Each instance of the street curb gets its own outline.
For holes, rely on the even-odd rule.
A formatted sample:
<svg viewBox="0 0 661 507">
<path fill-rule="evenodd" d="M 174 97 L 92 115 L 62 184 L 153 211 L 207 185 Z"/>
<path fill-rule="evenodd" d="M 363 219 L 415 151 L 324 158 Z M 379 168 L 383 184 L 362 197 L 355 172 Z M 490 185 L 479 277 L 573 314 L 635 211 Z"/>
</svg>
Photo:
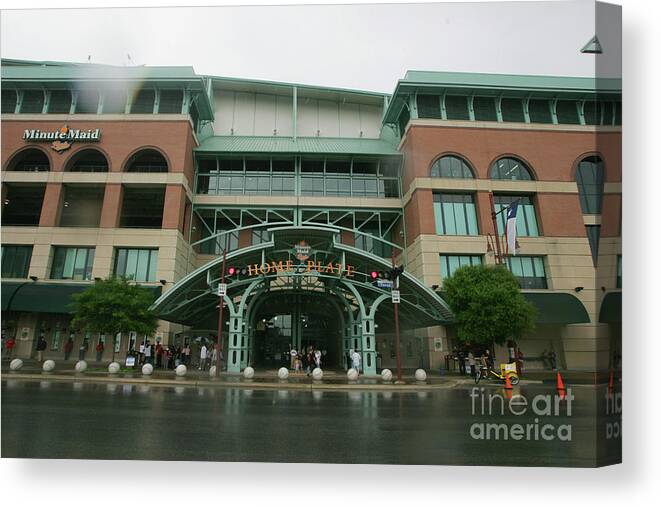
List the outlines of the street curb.
<svg viewBox="0 0 661 507">
<path fill-rule="evenodd" d="M 103 383 L 139 384 L 180 387 L 207 387 L 253 389 L 276 390 L 311 390 L 346 391 L 431 391 L 449 389 L 460 384 L 455 381 L 449 381 L 442 384 L 425 384 L 419 383 L 403 384 L 330 384 L 316 383 L 305 383 L 272 382 L 236 381 L 232 382 L 222 381 L 174 379 L 161 379 L 129 378 L 115 376 L 99 377 L 69 376 L 45 373 L 39 374 L 23 374 L 10 373 L 2 375 L 1 379 L 40 381 Z"/>
</svg>

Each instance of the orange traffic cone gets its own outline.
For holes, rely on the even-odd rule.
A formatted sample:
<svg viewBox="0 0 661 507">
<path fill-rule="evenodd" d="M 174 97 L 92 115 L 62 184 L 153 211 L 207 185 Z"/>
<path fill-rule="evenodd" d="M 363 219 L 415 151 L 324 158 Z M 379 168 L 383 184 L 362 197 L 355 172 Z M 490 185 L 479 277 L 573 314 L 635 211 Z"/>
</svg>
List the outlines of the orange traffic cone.
<svg viewBox="0 0 661 507">
<path fill-rule="evenodd" d="M 505 385 L 505 389 L 508 390 L 512 390 L 513 388 L 511 382 L 509 378 L 509 373 L 507 373 L 506 376 Z"/>
<path fill-rule="evenodd" d="M 613 368 L 610 369 L 610 370 L 608 386 L 608 392 L 612 394 L 614 390 L 614 375 Z"/>
</svg>

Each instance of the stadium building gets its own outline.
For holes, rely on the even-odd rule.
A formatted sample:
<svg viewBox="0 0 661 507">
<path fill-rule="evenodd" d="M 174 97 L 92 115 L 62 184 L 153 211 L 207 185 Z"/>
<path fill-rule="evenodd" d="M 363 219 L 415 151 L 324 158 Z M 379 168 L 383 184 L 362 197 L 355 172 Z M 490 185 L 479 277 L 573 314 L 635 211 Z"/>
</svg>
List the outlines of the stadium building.
<svg viewBox="0 0 661 507">
<path fill-rule="evenodd" d="M 70 297 L 98 279 L 123 275 L 153 291 L 160 324 L 154 339 L 173 345 L 217 334 L 219 297 L 217 291 L 225 256 L 224 345 L 229 371 L 238 372 L 248 364 L 264 368 L 279 366 L 288 347 L 312 345 L 327 351 L 326 368 L 344 368 L 348 350 L 360 350 L 368 374 L 395 364 L 393 309 L 388 283 L 380 281 L 394 262 L 406 268 L 400 279 L 401 356 L 405 368 L 439 368 L 454 345 L 453 316 L 442 295 L 442 280 L 463 264 L 496 263 L 495 237 L 503 236 L 504 214 L 499 214 L 496 229 L 491 214 L 518 199 L 517 248 L 504 261 L 520 282 L 523 293 L 538 309 L 536 331 L 518 340 L 528 368 L 542 367 L 542 355 L 555 350 L 561 367 L 593 371 L 608 367 L 621 342 L 621 87 L 619 80 L 580 78 L 409 71 L 396 85 L 392 95 L 347 89 L 199 75 L 190 67 L 119 67 L 91 64 L 2 60 L 2 337 L 16 337 L 15 356 L 32 357 L 40 335 L 48 342 L 46 357 L 61 358 L 64 341 L 74 339 L 74 355 L 86 343 L 90 358 L 99 339 L 106 343 L 104 359 L 125 354 L 146 338 L 133 333 L 109 337 L 70 328 Z"/>
</svg>

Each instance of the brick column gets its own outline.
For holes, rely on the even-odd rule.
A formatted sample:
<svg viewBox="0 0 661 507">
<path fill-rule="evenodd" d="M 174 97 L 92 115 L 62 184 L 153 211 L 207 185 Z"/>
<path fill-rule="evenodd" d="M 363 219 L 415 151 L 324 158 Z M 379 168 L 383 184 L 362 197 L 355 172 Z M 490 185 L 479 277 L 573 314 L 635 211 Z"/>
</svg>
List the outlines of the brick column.
<svg viewBox="0 0 661 507">
<path fill-rule="evenodd" d="M 121 184 L 106 184 L 102 208 L 100 224 L 99 228 L 115 228 L 119 227 L 121 212 L 123 193 L 123 188 Z"/>
<path fill-rule="evenodd" d="M 177 229 L 183 233 L 184 216 L 186 197 L 184 187 L 181 185 L 166 185 L 162 223 L 162 229 Z"/>
<path fill-rule="evenodd" d="M 497 235 L 497 231 L 494 231 L 492 218 L 491 216 L 492 210 L 489 196 L 489 192 L 476 192 L 476 199 L 477 213 L 479 222 L 478 226 L 480 235 L 493 234 Z"/>
<path fill-rule="evenodd" d="M 39 225 L 41 227 L 56 227 L 59 223 L 63 193 L 64 189 L 62 183 L 47 183 L 45 191 L 41 211 Z"/>
</svg>

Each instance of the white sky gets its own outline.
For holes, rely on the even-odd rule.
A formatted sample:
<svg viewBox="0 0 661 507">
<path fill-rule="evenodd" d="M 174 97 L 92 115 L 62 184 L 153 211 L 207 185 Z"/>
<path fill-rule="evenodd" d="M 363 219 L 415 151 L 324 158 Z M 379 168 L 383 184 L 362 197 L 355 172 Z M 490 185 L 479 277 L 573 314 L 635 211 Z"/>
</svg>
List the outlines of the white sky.
<svg viewBox="0 0 661 507">
<path fill-rule="evenodd" d="M 158 65 L 192 65 L 197 73 L 293 82 L 391 92 L 407 69 L 503 73 L 588 76 L 594 75 L 596 58 L 602 75 L 619 75 L 621 54 L 619 20 L 611 15 L 598 35 L 604 48 L 603 56 L 580 54 L 579 49 L 595 34 L 595 3 L 588 0 L 569 1 L 362 5 L 208 7 L 104 9 L 3 10 L 1 22 L 1 57 L 41 60 L 86 61 L 90 54 L 94 63 L 126 65 L 128 53 L 135 64 Z M 608 59 L 616 63 L 602 65 Z"/>
</svg>

